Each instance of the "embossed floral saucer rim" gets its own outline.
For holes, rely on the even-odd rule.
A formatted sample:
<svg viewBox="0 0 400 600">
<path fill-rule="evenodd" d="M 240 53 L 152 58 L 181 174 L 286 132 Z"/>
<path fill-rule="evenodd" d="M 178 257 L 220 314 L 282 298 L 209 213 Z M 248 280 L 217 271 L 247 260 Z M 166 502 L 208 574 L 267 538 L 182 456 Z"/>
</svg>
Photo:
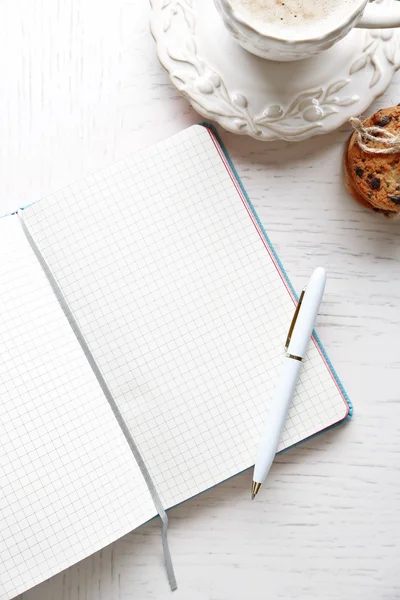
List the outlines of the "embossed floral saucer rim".
<svg viewBox="0 0 400 600">
<path fill-rule="evenodd" d="M 207 119 L 215 121 L 233 133 L 246 134 L 263 141 L 279 140 L 298 141 L 337 129 L 353 115 L 362 113 L 388 86 L 394 73 L 400 66 L 400 32 L 392 30 L 370 30 L 359 33 L 364 41 L 349 65 L 347 74 L 340 78 L 298 93 L 286 104 L 267 104 L 261 112 L 252 113 L 247 93 L 231 92 L 225 83 L 223 75 L 199 55 L 196 34 L 196 0 L 151 0 L 151 31 L 156 42 L 158 58 L 168 73 L 173 84 L 189 101 L 196 110 Z M 183 41 L 179 53 L 171 49 L 170 39 Z M 356 76 L 360 78 L 363 89 L 358 88 L 355 94 L 350 89 Z M 374 0 L 383 4 L 392 0 Z"/>
</svg>

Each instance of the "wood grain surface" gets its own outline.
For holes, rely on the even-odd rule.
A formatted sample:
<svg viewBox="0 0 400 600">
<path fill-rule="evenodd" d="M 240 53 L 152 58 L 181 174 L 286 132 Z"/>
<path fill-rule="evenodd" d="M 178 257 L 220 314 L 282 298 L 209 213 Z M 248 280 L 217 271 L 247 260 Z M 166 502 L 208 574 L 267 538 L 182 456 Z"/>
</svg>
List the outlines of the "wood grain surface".
<svg viewBox="0 0 400 600">
<path fill-rule="evenodd" d="M 248 191 L 295 287 L 299 290 L 314 267 L 324 264 L 330 277 L 317 329 L 353 402 L 356 410 L 352 422 L 278 457 L 264 491 L 254 503 L 249 503 L 250 471 L 243 474 L 170 511 L 170 542 L 179 584 L 174 600 L 244 600 L 250 598 L 325 600 L 338 599 L 389 600 L 400 597 L 399 553 L 400 459 L 400 223 L 384 219 L 359 207 L 349 198 L 343 186 L 342 155 L 349 128 L 345 126 L 337 132 L 298 144 L 265 143 L 220 132 Z M 175 90 L 158 63 L 148 25 L 150 9 L 146 0 L 2 0 L 0 7 L 0 203 L 2 213 L 36 199 L 112 161 L 163 138 L 199 120 L 198 116 Z M 162 564 L 159 524 L 154 520 L 97 554 L 21 596 L 20 600 L 158 600 L 171 597 Z M 398 73 L 389 89 L 370 110 L 400 102 L 400 77 Z"/>
</svg>

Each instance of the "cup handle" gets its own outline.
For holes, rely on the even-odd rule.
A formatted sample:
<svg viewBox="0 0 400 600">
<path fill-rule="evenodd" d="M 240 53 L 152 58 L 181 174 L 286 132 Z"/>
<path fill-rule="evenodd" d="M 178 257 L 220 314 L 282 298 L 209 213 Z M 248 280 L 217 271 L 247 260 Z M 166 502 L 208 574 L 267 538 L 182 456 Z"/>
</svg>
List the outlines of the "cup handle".
<svg viewBox="0 0 400 600">
<path fill-rule="evenodd" d="M 372 29 L 383 28 L 389 28 L 400 27 L 400 2 L 397 0 L 390 0 L 392 1 L 382 3 L 374 2 L 369 2 L 367 5 L 361 18 L 356 25 L 355 27 Z"/>
</svg>

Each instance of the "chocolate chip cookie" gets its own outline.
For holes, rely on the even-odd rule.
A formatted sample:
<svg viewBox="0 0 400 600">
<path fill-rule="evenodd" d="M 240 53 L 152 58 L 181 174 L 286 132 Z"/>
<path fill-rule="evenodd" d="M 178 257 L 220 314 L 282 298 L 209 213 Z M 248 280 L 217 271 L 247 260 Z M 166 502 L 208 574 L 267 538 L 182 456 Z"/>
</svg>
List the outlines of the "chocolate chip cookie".
<svg viewBox="0 0 400 600">
<path fill-rule="evenodd" d="M 400 212 L 400 152 L 389 154 L 374 153 L 373 150 L 388 147 L 377 141 L 365 140 L 371 152 L 363 151 L 358 142 L 358 133 L 354 131 L 349 140 L 345 154 L 345 177 L 346 187 L 354 199 L 366 207 L 389 217 L 397 216 Z M 363 122 L 364 127 L 374 126 L 390 132 L 395 135 L 400 135 L 400 105 L 380 110 Z M 379 137 L 379 132 L 374 134 Z"/>
</svg>

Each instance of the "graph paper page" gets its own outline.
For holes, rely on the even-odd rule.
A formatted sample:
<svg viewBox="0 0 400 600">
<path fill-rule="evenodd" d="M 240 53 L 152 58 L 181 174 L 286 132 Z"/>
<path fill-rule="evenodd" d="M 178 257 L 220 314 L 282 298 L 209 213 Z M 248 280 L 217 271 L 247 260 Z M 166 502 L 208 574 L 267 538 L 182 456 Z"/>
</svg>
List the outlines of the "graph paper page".
<svg viewBox="0 0 400 600">
<path fill-rule="evenodd" d="M 247 468 L 254 462 L 255 449 L 284 355 L 283 345 L 294 308 L 291 298 L 206 128 L 196 125 L 148 149 L 115 164 L 47 198 L 27 210 L 26 223 L 57 280 L 141 450 L 166 506 L 171 506 Z M 310 349 L 279 448 L 285 448 L 345 417 L 346 406 L 316 347 Z"/>
<path fill-rule="evenodd" d="M 109 406 L 41 269 L 26 240 L 17 216 L 0 219 L 0 470 L 0 531 L 1 549 L 0 572 L 0 599 L 8 600 L 100 549 L 154 515 L 154 507 L 135 461 Z"/>
</svg>

